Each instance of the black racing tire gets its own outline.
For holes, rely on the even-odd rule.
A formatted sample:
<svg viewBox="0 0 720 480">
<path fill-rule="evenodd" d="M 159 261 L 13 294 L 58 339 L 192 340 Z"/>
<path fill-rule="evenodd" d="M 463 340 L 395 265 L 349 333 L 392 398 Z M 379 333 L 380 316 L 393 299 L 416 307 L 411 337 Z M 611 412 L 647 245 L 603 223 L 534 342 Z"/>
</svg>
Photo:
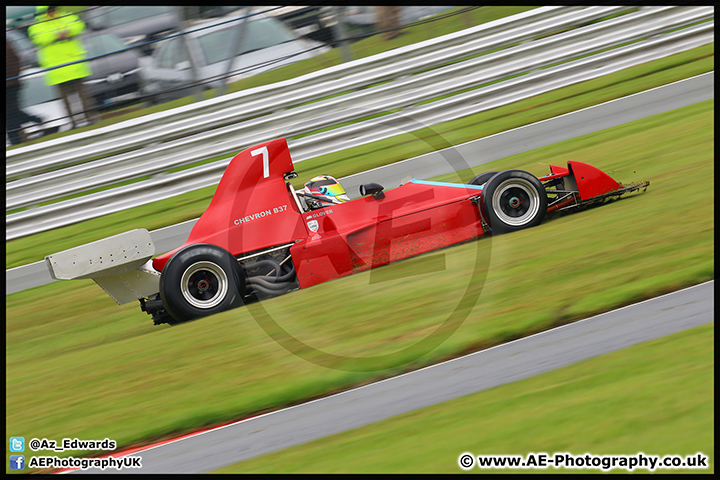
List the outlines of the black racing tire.
<svg viewBox="0 0 720 480">
<path fill-rule="evenodd" d="M 476 185 L 481 186 L 485 184 L 485 183 L 499 172 L 495 171 L 488 171 L 480 174 L 473 178 L 469 183 L 472 185 Z"/>
<path fill-rule="evenodd" d="M 227 250 L 211 244 L 194 244 L 183 248 L 174 254 L 163 268 L 160 278 L 160 296 L 165 310 L 179 323 L 214 314 L 243 305 L 243 298 L 246 289 L 244 271 L 236 259 Z"/>
<path fill-rule="evenodd" d="M 548 201 L 546 191 L 542 184 L 534 175 L 522 170 L 506 170 L 495 175 L 486 182 L 483 191 L 483 205 L 493 233 L 507 233 L 533 227 L 541 223 L 547 211 Z"/>
</svg>

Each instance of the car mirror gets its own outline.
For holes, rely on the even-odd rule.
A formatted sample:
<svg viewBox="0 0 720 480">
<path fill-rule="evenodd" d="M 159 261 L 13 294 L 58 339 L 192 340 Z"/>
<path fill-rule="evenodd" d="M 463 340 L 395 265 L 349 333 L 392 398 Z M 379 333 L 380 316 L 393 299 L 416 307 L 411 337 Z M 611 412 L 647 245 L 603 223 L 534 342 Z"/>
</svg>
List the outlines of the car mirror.
<svg viewBox="0 0 720 480">
<path fill-rule="evenodd" d="M 384 187 L 381 185 L 374 183 L 370 183 L 368 184 L 363 184 L 359 186 L 361 196 L 372 195 L 375 199 L 379 200 L 385 198 L 385 194 L 383 193 Z"/>
</svg>

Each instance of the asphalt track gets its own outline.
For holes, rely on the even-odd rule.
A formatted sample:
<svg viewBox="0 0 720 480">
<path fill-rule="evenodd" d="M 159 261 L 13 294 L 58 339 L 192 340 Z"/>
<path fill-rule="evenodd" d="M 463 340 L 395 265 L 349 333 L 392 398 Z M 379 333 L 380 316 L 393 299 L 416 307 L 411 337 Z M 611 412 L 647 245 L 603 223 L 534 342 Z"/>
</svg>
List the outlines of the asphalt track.
<svg viewBox="0 0 720 480">
<path fill-rule="evenodd" d="M 714 71 L 549 119 L 449 148 L 343 178 L 340 180 L 351 195 L 358 190 L 360 184 L 372 182 L 380 183 L 387 189 L 394 188 L 410 175 L 420 179 L 427 179 L 439 175 L 481 165 L 488 162 L 636 120 L 714 98 Z M 53 282 L 45 262 L 41 261 L 12 269 L 6 270 L 6 295 Z M 195 220 L 153 231 L 151 235 L 158 254 L 179 247 L 187 238 Z"/>
<path fill-rule="evenodd" d="M 394 416 L 553 370 L 587 359 L 714 321 L 714 280 L 608 312 L 528 337 L 449 361 L 348 391 L 183 438 L 129 454 L 141 457 L 142 469 L 119 470 L 119 473 L 205 473 L 247 459 L 383 420 Z M 117 470 L 90 470 L 76 473 L 118 473 Z"/>
</svg>

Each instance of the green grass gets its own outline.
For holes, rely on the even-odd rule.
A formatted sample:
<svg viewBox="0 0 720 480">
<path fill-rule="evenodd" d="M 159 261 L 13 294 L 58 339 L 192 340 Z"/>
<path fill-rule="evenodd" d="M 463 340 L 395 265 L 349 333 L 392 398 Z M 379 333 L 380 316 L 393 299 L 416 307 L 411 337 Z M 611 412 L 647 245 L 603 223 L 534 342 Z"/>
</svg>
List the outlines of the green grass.
<svg viewBox="0 0 720 480">
<path fill-rule="evenodd" d="M 122 446 L 151 440 L 285 406 L 469 352 L 673 290 L 714 278 L 714 102 L 710 100 L 487 164 L 486 169 L 522 168 L 538 175 L 548 172 L 547 164 L 579 159 L 605 170 L 620 181 L 651 180 L 648 192 L 580 213 L 552 219 L 535 228 L 453 247 L 382 269 L 418 273 L 400 281 L 370 282 L 379 270 L 357 274 L 267 301 L 261 305 L 278 324 L 267 324 L 257 304 L 174 327 L 153 325 L 134 303 L 119 307 L 91 281 L 59 282 L 6 296 L 7 434 L 29 438 L 113 438 Z M 423 342 L 458 305 L 467 309 L 467 318 L 453 324 L 437 348 L 427 349 Z M 444 255 L 445 270 L 423 274 L 430 256 Z M 483 276 L 487 277 L 478 300 L 463 301 L 464 292 L 477 292 Z M 280 327 L 294 336 L 295 344 L 282 337 Z"/>
<path fill-rule="evenodd" d="M 299 175 L 297 187 L 312 176 L 324 172 L 340 177 L 476 139 L 583 108 L 710 71 L 714 70 L 714 43 L 630 68 L 596 79 L 549 92 L 522 101 L 439 125 L 326 155 L 295 164 Z M 169 199 L 15 240 L 6 243 L 6 260 L 8 268 L 42 260 L 46 255 L 137 228 L 143 227 L 151 230 L 199 217 L 208 205 L 216 187 L 212 186 Z"/>
<path fill-rule="evenodd" d="M 252 459 L 220 469 L 216 473 L 461 473 L 457 462 L 460 453 L 467 452 L 477 455 L 526 455 L 531 452 L 607 455 L 692 455 L 700 451 L 709 457 L 709 468 L 701 470 L 685 469 L 685 473 L 712 473 L 714 469 L 714 324 L 708 324 L 607 354 L 547 373 L 408 413 L 360 428 Z M 474 467 L 470 473 L 554 473 L 558 470 L 509 469 L 483 470 Z M 563 470 L 567 473 L 602 472 L 598 470 Z M 683 470 L 658 469 L 655 473 L 679 473 Z M 637 469 L 632 473 L 643 473 L 649 470 Z"/>
</svg>

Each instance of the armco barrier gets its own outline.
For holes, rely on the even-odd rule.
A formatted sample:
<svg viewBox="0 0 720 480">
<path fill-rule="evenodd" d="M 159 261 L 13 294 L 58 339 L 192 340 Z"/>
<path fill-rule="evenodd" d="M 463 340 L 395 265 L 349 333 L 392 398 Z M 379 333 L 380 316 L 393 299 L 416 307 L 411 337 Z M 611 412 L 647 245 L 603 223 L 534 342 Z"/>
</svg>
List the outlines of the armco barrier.
<svg viewBox="0 0 720 480">
<path fill-rule="evenodd" d="M 707 22 L 668 34 L 662 32 L 713 17 L 712 7 L 659 7 L 640 11 L 475 58 L 386 84 L 208 131 L 186 138 L 12 182 L 7 184 L 7 209 L 25 206 L 125 180 L 162 172 L 170 168 L 221 155 L 231 155 L 258 139 L 307 133 L 330 125 L 404 107 L 403 113 L 386 116 L 379 121 L 366 121 L 292 141 L 294 160 L 299 161 L 398 133 L 382 126 L 396 123 L 398 128 L 409 128 L 408 121 L 430 125 L 538 94 L 551 89 L 592 78 L 635 64 L 713 41 L 713 22 Z M 130 185 L 9 215 L 6 236 L 8 240 L 146 203 L 141 193 L 152 186 L 152 201 L 216 183 L 230 158 L 208 165 Z M 511 29 L 470 41 L 471 46 L 480 42 L 491 48 L 517 38 L 518 30 L 533 30 L 532 25 L 524 24 L 521 29 Z M 542 70 L 417 107 L 412 106 L 430 98 L 537 69 Z M 651 39 L 549 68 L 543 67 L 623 43 L 647 37 Z M 266 99 L 271 109 L 275 108 L 270 99 Z"/>
</svg>

